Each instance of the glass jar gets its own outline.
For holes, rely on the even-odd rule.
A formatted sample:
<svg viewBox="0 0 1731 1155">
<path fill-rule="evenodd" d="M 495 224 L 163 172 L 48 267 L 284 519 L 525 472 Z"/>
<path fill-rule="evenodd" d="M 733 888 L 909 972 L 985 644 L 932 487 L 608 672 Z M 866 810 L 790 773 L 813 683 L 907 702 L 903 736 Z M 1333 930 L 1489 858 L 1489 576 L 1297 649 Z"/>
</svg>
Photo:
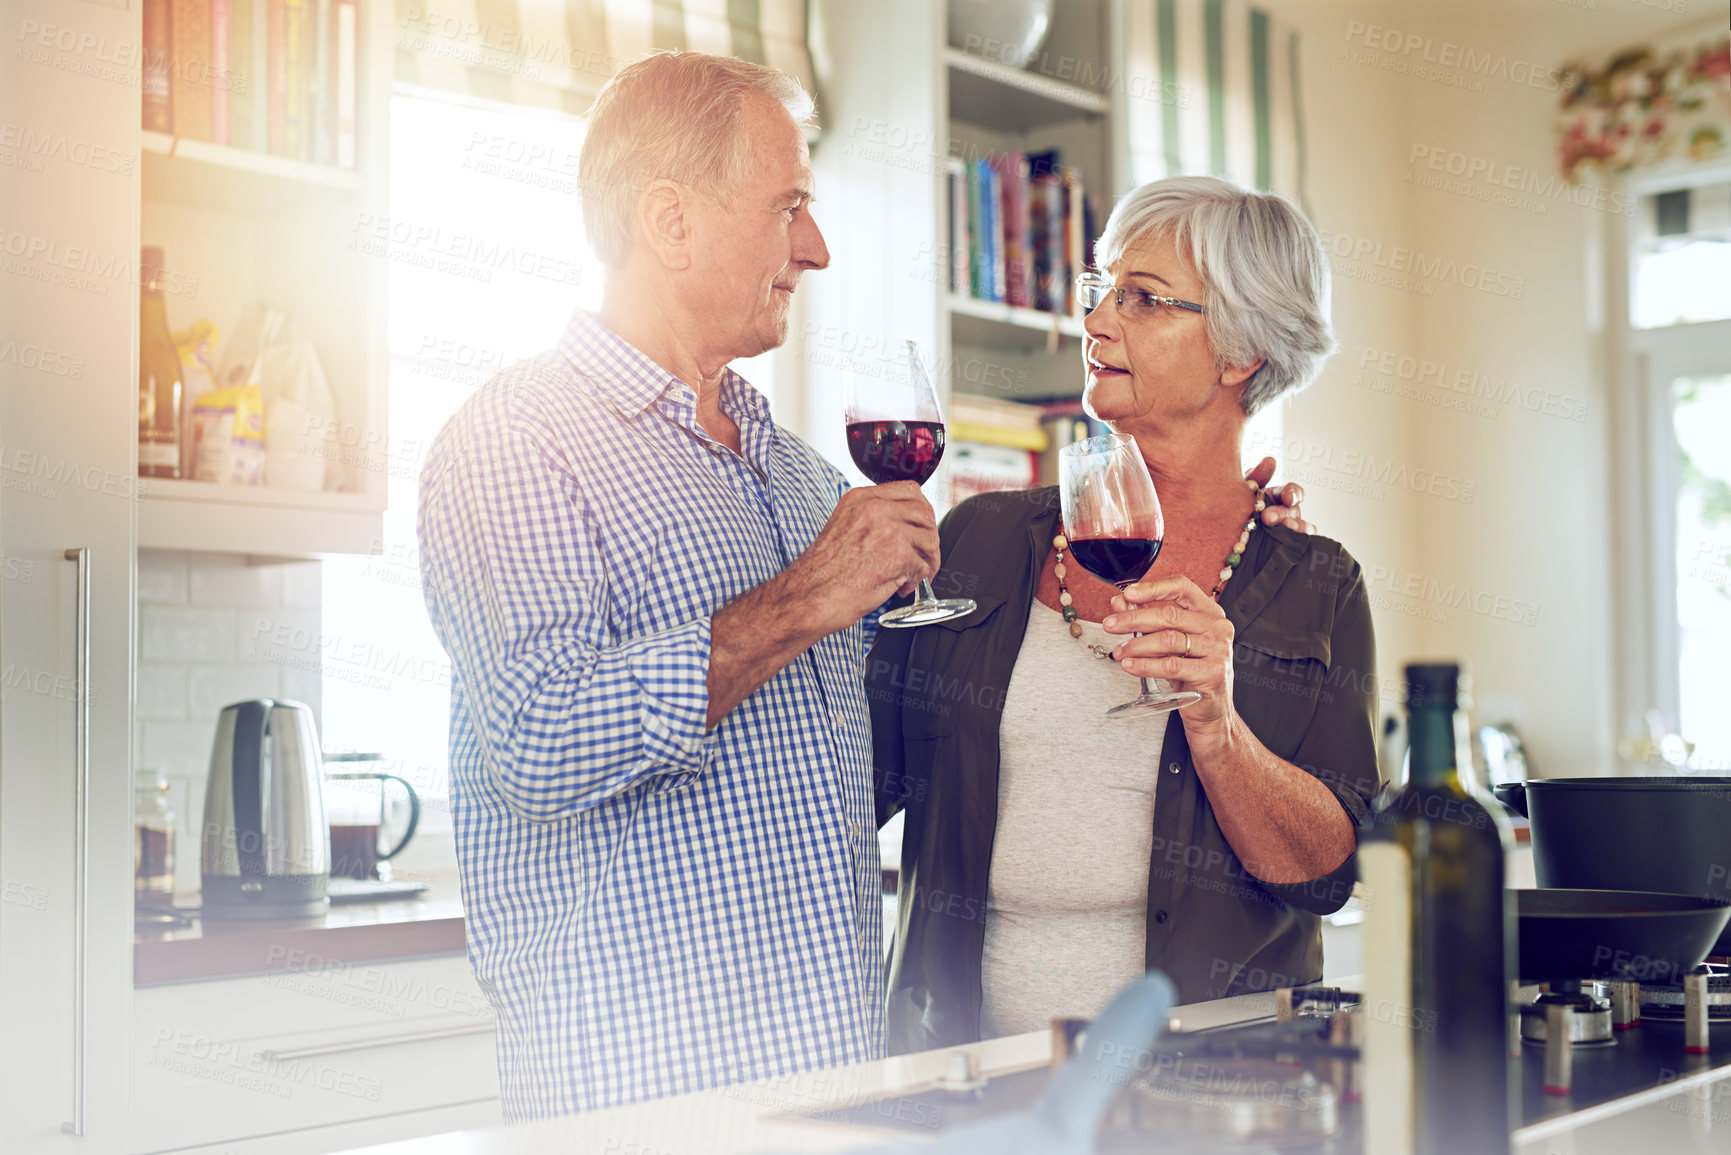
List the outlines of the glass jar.
<svg viewBox="0 0 1731 1155">
<path fill-rule="evenodd" d="M 169 785 L 161 770 L 144 768 L 135 773 L 134 809 L 135 819 L 135 900 L 170 906 L 173 897 L 175 878 L 174 844 L 177 822 L 169 798 Z"/>
</svg>

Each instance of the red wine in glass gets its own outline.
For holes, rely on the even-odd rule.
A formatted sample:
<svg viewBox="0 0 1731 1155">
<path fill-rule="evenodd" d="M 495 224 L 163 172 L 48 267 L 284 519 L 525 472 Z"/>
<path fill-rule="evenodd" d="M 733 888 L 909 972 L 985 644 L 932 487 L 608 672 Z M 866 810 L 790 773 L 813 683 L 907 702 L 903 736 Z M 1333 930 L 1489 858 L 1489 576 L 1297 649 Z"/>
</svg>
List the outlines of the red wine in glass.
<svg viewBox="0 0 1731 1155">
<path fill-rule="evenodd" d="M 877 484 L 909 480 L 922 484 L 930 478 L 941 460 L 945 444 L 945 426 L 939 421 L 882 421 L 853 422 L 847 426 L 847 441 L 851 457 L 864 475 Z"/>
<path fill-rule="evenodd" d="M 1122 589 L 1142 577 L 1153 563 L 1161 547 L 1161 541 L 1153 539 L 1129 538 L 1094 538 L 1080 540 L 1070 539 L 1071 551 L 1077 562 L 1100 579 Z"/>
<path fill-rule="evenodd" d="M 909 481 L 923 485 L 933 474 L 941 461 L 945 445 L 945 426 L 932 383 L 920 361 L 913 341 L 906 344 L 905 373 L 892 373 L 870 378 L 844 371 L 844 419 L 850 456 L 863 474 L 877 485 Z M 977 603 L 970 599 L 937 599 L 928 579 L 919 581 L 911 604 L 881 613 L 878 624 L 886 628 L 912 627 L 954 619 L 974 612 Z"/>
<path fill-rule="evenodd" d="M 1104 581 L 1123 589 L 1145 575 L 1157 556 L 1163 540 L 1164 520 L 1149 470 L 1133 438 L 1115 433 L 1074 442 L 1059 453 L 1059 484 L 1064 533 L 1070 554 L 1078 564 Z M 1139 697 L 1105 711 L 1109 717 L 1123 718 L 1162 713 L 1199 701 L 1202 695 L 1192 690 L 1174 691 L 1142 678 Z"/>
</svg>

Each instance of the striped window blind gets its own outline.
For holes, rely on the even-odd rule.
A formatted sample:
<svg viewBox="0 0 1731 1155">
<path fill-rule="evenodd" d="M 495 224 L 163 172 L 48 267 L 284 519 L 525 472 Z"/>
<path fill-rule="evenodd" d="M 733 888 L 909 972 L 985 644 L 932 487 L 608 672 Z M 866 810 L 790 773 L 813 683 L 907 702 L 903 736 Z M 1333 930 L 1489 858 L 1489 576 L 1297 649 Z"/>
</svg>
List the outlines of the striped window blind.
<svg viewBox="0 0 1731 1155">
<path fill-rule="evenodd" d="M 1304 204 L 1306 184 L 1303 125 L 1298 68 L 1298 35 L 1242 0 L 1130 0 L 1127 26 L 1128 127 L 1132 181 L 1136 184 L 1178 174 L 1213 174 L 1256 188 L 1281 192 Z"/>
<path fill-rule="evenodd" d="M 656 49 L 689 49 L 739 57 L 776 67 L 798 78 L 809 91 L 815 91 L 806 31 L 806 0 L 396 0 L 395 79 L 408 86 L 506 103 L 584 113 L 605 81 L 618 69 Z"/>
</svg>

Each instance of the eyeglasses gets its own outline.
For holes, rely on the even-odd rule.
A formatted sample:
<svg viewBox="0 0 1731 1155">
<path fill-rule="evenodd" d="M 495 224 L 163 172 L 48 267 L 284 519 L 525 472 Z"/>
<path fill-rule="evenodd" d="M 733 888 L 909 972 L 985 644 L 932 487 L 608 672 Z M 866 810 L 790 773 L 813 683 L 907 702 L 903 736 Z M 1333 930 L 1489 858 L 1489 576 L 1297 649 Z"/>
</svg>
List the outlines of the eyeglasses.
<svg viewBox="0 0 1731 1155">
<path fill-rule="evenodd" d="M 1204 314 L 1209 310 L 1201 304 L 1151 293 L 1139 289 L 1117 287 L 1107 278 L 1097 273 L 1080 274 L 1076 279 L 1074 287 L 1075 296 L 1085 309 L 1091 312 L 1109 296 L 1114 296 L 1117 309 L 1125 318 L 1134 319 L 1153 318 L 1163 306 Z"/>
</svg>

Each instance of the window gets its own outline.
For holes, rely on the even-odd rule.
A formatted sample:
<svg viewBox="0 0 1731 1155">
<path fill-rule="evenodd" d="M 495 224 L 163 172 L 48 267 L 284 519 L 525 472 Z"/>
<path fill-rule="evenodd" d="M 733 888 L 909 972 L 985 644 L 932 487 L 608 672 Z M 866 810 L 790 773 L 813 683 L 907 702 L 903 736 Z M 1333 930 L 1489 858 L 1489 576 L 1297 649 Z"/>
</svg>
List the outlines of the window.
<svg viewBox="0 0 1731 1155">
<path fill-rule="evenodd" d="M 1642 329 L 1731 318 L 1731 181 L 1663 191 L 1644 198 L 1638 218 L 1632 301 L 1633 325 Z"/>
<path fill-rule="evenodd" d="M 1727 351 L 1728 372 L 1712 377 L 1681 377 L 1670 383 L 1678 483 L 1675 500 L 1677 645 L 1679 668 L 1679 732 L 1695 745 L 1693 766 L 1731 772 L 1731 714 L 1724 705 L 1731 697 L 1731 670 L 1725 659 L 1731 648 L 1731 352 Z"/>
<path fill-rule="evenodd" d="M 430 626 L 420 588 L 414 517 L 418 476 L 431 440 L 472 391 L 502 369 L 554 345 L 574 309 L 599 305 L 601 283 L 586 246 L 574 183 L 584 124 L 568 116 L 397 95 L 391 105 L 391 218 L 368 225 L 375 239 L 388 242 L 389 276 L 389 480 L 381 555 L 332 559 L 323 565 L 324 727 L 327 748 L 379 752 L 431 800 L 447 795 L 449 682 L 445 656 Z M 427 816 L 435 821 L 445 808 L 434 805 Z"/>
<path fill-rule="evenodd" d="M 1723 658 L 1731 649 L 1731 183 L 1719 176 L 1703 183 L 1698 174 L 1692 185 L 1649 188 L 1630 231 L 1629 323 L 1634 358 L 1632 387 L 1613 415 L 1621 500 L 1615 555 L 1623 590 L 1617 627 L 1624 637 L 1618 680 L 1624 755 L 1629 761 L 1683 763 L 1688 742 L 1687 765 L 1696 770 L 1731 771 L 1731 716 L 1722 705 L 1731 695 L 1731 667 Z"/>
<path fill-rule="evenodd" d="M 464 103 L 400 93 L 391 102 L 390 219 L 364 225 L 372 239 L 388 246 L 389 427 L 387 507 L 380 555 L 332 559 L 323 565 L 324 733 L 328 750 L 378 752 L 426 798 L 448 795 L 449 675 L 446 658 L 429 622 L 420 588 L 415 522 L 418 475 L 434 436 L 473 391 L 501 370 L 556 345 L 574 309 L 600 307 L 603 280 L 586 243 L 575 180 L 585 124 L 567 115 L 507 106 Z M 772 400 L 775 395 L 770 353 L 733 366 Z M 435 804 L 428 819 L 445 811 Z"/>
</svg>

